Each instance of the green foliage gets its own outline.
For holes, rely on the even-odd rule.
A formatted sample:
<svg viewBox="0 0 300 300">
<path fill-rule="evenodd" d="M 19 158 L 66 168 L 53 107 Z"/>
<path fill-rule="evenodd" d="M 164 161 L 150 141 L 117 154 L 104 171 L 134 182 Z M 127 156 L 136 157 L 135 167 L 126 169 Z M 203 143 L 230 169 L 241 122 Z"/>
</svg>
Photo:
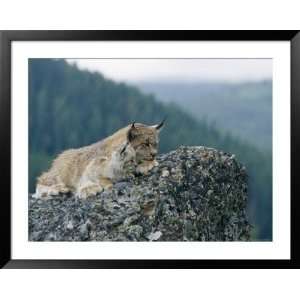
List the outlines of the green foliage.
<svg viewBox="0 0 300 300">
<path fill-rule="evenodd" d="M 235 154 L 238 160 L 246 165 L 249 176 L 249 210 L 250 219 L 255 225 L 255 239 L 272 239 L 272 158 L 270 153 L 263 153 L 249 144 L 222 132 L 215 126 L 204 119 L 196 120 L 174 103 L 164 104 L 160 102 L 152 95 L 145 95 L 136 88 L 122 83 L 116 83 L 105 78 L 101 74 L 79 70 L 75 65 L 71 66 L 63 60 L 39 59 L 29 59 L 29 145 L 30 151 L 29 186 L 30 192 L 34 191 L 36 178 L 40 173 L 48 168 L 53 157 L 65 149 L 80 147 L 97 141 L 111 134 L 120 128 L 134 121 L 149 124 L 157 123 L 167 116 L 166 127 L 161 131 L 160 146 L 160 152 L 167 152 L 176 148 L 181 145 L 204 145 Z"/>
</svg>

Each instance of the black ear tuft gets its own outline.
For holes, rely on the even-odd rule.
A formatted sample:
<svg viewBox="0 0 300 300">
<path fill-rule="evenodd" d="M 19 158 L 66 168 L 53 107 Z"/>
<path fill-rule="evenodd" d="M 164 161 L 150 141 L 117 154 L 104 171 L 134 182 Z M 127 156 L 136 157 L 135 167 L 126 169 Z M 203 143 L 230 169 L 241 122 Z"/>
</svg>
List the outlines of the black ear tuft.
<svg viewBox="0 0 300 300">
<path fill-rule="evenodd" d="M 166 120 L 166 117 L 165 117 L 162 122 L 155 127 L 157 131 L 158 130 L 159 130 L 163 127 Z"/>
</svg>

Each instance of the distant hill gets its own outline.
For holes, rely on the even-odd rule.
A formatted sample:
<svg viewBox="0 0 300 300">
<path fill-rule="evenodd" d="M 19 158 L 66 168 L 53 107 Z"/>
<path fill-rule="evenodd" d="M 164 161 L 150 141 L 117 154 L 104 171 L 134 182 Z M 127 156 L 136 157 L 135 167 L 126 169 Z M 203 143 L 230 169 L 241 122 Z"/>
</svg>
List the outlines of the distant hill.
<svg viewBox="0 0 300 300">
<path fill-rule="evenodd" d="M 229 135 L 224 133 L 207 121 L 195 118 L 174 103 L 160 103 L 155 96 L 142 93 L 138 88 L 109 80 L 100 74 L 81 70 L 74 65 L 70 65 L 63 60 L 41 59 L 29 59 L 29 179 L 29 191 L 34 191 L 36 177 L 48 167 L 53 157 L 65 149 L 78 147 L 95 142 L 111 134 L 118 129 L 134 121 L 149 124 L 155 124 L 167 115 L 167 122 L 160 139 L 160 152 L 167 152 L 174 149 L 181 145 L 202 145 L 215 148 L 235 154 L 237 159 L 246 165 L 249 176 L 249 205 L 248 210 L 251 220 L 255 224 L 254 233 L 255 238 L 268 240 L 272 239 L 272 158 L 270 154 L 263 153 L 253 146 Z"/>
<path fill-rule="evenodd" d="M 245 141 L 253 144 L 263 150 L 272 150 L 272 82 L 268 81 L 237 83 L 207 82 L 195 82 L 149 81 L 135 83 L 143 92 L 152 94 L 164 103 L 174 103 L 199 120 L 206 119 L 210 122 L 215 122 L 216 126 L 223 132 L 229 131 L 232 135 L 236 136 Z"/>
</svg>

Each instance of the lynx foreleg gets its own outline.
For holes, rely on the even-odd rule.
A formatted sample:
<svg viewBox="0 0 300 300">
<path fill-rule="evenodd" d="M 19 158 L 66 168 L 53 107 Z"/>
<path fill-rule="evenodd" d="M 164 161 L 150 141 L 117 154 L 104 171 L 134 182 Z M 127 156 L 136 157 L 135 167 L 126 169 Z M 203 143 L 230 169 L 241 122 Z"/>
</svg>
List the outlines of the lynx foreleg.
<svg viewBox="0 0 300 300">
<path fill-rule="evenodd" d="M 70 192 L 70 189 L 62 182 L 57 174 L 49 172 L 45 172 L 38 180 L 37 186 L 36 188 L 36 192 L 33 196 L 36 198 L 43 198 L 45 199 L 57 196 L 60 194 L 64 194 Z"/>
<path fill-rule="evenodd" d="M 76 196 L 83 199 L 87 199 L 89 197 L 94 196 L 100 193 L 104 190 L 112 187 L 112 181 L 108 178 L 103 176 L 103 171 L 105 170 L 107 162 L 107 158 L 101 158 L 92 161 L 87 167 L 80 179 L 76 192 Z"/>
</svg>

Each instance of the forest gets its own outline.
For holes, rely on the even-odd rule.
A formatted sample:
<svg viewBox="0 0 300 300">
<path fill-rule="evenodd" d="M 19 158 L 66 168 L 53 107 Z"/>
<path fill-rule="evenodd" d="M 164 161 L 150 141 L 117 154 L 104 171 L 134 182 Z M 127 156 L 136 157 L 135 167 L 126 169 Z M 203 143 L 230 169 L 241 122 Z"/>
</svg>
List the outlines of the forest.
<svg viewBox="0 0 300 300">
<path fill-rule="evenodd" d="M 178 103 L 161 101 L 152 93 L 143 92 L 136 86 L 110 80 L 99 73 L 81 70 L 75 65 L 71 65 L 62 59 L 29 59 L 29 192 L 34 192 L 36 178 L 49 167 L 52 159 L 58 154 L 66 149 L 80 147 L 97 141 L 111 134 L 118 129 L 132 122 L 139 122 L 147 124 L 154 124 L 167 117 L 166 125 L 160 136 L 160 152 L 164 153 L 174 149 L 181 145 L 201 145 L 214 148 L 235 154 L 237 159 L 246 166 L 249 177 L 249 193 L 248 214 L 253 225 L 252 240 L 272 240 L 272 157 L 271 152 L 260 148 L 249 140 L 242 139 L 218 127 L 218 123 L 211 122 L 204 117 L 196 117 L 181 107 Z"/>
</svg>

